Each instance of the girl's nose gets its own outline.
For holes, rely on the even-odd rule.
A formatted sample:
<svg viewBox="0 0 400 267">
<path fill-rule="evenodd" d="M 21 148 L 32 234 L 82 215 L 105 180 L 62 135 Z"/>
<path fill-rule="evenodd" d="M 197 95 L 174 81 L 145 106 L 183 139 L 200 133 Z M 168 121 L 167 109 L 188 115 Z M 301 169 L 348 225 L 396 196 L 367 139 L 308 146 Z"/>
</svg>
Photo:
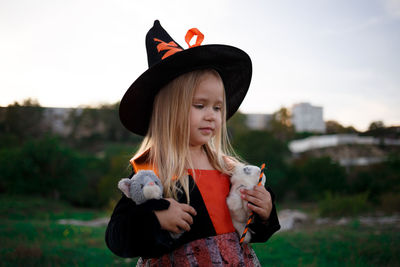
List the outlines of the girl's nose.
<svg viewBox="0 0 400 267">
<path fill-rule="evenodd" d="M 211 121 L 211 120 L 215 120 L 215 117 L 216 115 L 213 109 L 211 108 L 207 110 L 206 117 L 205 115 L 206 120 Z"/>
</svg>

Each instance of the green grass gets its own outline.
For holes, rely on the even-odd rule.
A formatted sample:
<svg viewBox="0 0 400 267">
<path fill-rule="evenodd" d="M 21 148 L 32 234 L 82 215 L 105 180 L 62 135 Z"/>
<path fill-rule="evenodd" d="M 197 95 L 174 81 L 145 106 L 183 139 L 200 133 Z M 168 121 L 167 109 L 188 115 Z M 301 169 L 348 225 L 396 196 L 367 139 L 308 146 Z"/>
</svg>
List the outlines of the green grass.
<svg viewBox="0 0 400 267">
<path fill-rule="evenodd" d="M 51 200 L 38 197 L 9 196 L 0 194 L 0 218 L 16 220 L 39 220 L 52 221 L 65 218 L 72 218 L 82 220 L 89 220 L 101 217 L 105 217 L 109 214 L 104 211 L 81 208 L 76 208 L 64 202 Z"/>
<path fill-rule="evenodd" d="M 104 237 L 105 227 L 91 227 L 67 225 L 62 225 L 57 223 L 57 219 L 70 218 L 84 220 L 88 220 L 107 216 L 107 212 L 87 209 L 82 209 L 74 208 L 64 203 L 32 197 L 12 197 L 0 195 L 0 259 L 1 257 L 0 266 L 126 266 L 134 264 L 137 260 L 128 260 L 122 259 L 112 254 L 105 245 Z"/>
<path fill-rule="evenodd" d="M 136 260 L 126 260 L 113 255 L 107 248 L 104 242 L 104 235 L 105 227 L 86 227 L 58 224 L 56 220 L 64 218 L 86 220 L 107 216 L 107 212 L 87 209 L 80 209 L 72 207 L 64 203 L 31 197 L 12 197 L 0 195 L 0 266 L 130 266 L 135 265 Z M 381 227 L 363 227 L 356 220 L 348 226 L 334 226 L 314 228 L 310 227 L 301 230 L 276 233 L 266 244 L 252 244 L 263 266 L 400 266 L 400 230 L 399 226 Z"/>
<path fill-rule="evenodd" d="M 263 266 L 400 266 L 400 233 L 399 228 L 395 229 L 395 226 L 378 229 L 369 227 L 362 227 L 355 221 L 349 226 L 339 226 L 331 227 L 315 230 L 305 230 L 299 231 L 281 232 L 273 236 L 267 243 L 259 244 L 254 244 L 253 247 Z"/>
</svg>

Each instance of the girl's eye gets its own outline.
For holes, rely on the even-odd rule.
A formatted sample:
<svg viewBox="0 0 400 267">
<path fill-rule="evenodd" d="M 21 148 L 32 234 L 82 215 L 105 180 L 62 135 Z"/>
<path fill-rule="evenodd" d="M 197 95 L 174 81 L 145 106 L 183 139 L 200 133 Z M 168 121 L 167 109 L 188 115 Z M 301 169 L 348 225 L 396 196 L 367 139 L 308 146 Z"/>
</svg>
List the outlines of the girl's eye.
<svg viewBox="0 0 400 267">
<path fill-rule="evenodd" d="M 216 106 L 215 108 L 214 106 L 214 110 L 217 111 L 221 111 L 221 107 L 220 106 Z"/>
<path fill-rule="evenodd" d="M 198 109 L 199 109 L 203 108 L 203 104 L 193 104 L 194 107 Z"/>
</svg>

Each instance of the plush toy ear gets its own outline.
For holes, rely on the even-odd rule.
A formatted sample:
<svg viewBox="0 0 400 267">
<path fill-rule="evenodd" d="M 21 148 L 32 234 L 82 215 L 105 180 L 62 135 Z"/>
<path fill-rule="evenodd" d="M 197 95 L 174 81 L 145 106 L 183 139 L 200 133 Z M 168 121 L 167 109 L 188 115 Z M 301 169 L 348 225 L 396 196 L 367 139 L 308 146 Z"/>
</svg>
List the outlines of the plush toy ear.
<svg viewBox="0 0 400 267">
<path fill-rule="evenodd" d="M 130 192 L 129 194 L 131 181 L 129 178 L 124 178 L 120 180 L 118 184 L 118 188 L 129 198 L 130 198 Z"/>
</svg>

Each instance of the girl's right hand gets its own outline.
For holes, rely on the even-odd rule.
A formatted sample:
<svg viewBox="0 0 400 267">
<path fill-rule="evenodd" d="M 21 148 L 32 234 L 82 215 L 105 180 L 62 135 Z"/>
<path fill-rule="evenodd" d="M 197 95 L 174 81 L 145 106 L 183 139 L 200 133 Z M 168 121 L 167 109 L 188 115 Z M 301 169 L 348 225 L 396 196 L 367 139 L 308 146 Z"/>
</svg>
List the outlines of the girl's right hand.
<svg viewBox="0 0 400 267">
<path fill-rule="evenodd" d="M 189 205 L 180 203 L 175 200 L 171 198 L 166 198 L 170 203 L 169 208 L 165 210 L 155 211 L 155 214 L 160 224 L 162 229 L 178 234 L 184 231 L 188 231 L 191 229 L 189 225 L 193 224 L 193 216 L 197 215 L 195 209 Z"/>
</svg>

